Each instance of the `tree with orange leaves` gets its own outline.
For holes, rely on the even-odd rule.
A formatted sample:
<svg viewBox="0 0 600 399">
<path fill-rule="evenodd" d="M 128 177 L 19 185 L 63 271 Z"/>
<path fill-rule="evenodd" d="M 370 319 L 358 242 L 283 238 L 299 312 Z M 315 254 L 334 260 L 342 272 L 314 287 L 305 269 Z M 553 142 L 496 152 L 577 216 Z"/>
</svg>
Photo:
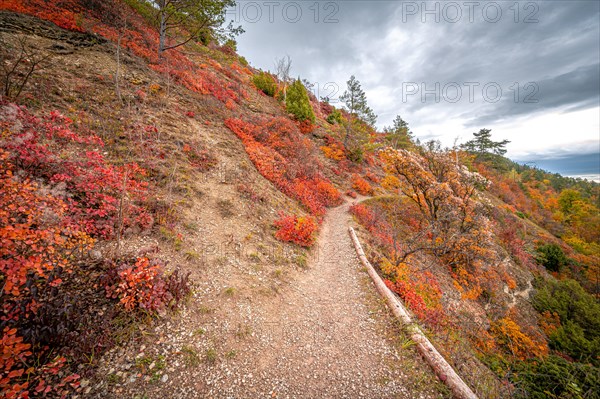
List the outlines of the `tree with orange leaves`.
<svg viewBox="0 0 600 399">
<path fill-rule="evenodd" d="M 432 142 L 423 147 L 419 154 L 404 150 L 386 149 L 381 155 L 387 176 L 383 183 L 384 187 L 400 192 L 417 211 L 418 230 L 409 234 L 407 229 L 398 229 L 398 225 L 404 222 L 395 219 L 394 215 L 389 215 L 393 232 L 402 232 L 403 240 L 394 240 L 394 255 L 395 263 L 405 262 L 412 255 L 418 252 L 429 253 L 442 259 L 452 270 L 459 281 L 463 283 L 473 283 L 479 273 L 477 265 L 487 257 L 490 239 L 489 232 L 489 221 L 486 216 L 485 208 L 475 197 L 478 187 L 486 187 L 487 181 L 480 174 L 469 172 L 465 167 L 456 163 L 448 152 L 441 150 L 438 144 Z"/>
</svg>

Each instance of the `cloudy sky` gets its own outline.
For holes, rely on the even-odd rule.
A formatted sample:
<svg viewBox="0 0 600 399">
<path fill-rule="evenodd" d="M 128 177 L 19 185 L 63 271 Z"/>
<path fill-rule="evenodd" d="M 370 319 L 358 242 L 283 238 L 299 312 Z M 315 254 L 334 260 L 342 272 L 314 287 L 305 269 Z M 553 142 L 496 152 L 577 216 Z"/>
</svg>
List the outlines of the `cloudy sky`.
<svg viewBox="0 0 600 399">
<path fill-rule="evenodd" d="M 348 78 L 353 74 L 361 82 L 369 103 L 379 117 L 377 126 L 389 125 L 398 113 L 408 122 L 416 136 L 423 140 L 438 139 L 447 145 L 468 140 L 481 128 L 489 128 L 497 140 L 510 139 L 508 157 L 523 162 L 533 162 L 540 167 L 568 175 L 592 175 L 600 180 L 600 1 L 435 1 L 240 1 L 227 17 L 238 20 L 247 31 L 238 38 L 238 51 L 256 67 L 273 70 L 275 59 L 288 55 L 293 59 L 292 74 L 316 83 L 315 90 L 319 97 L 329 96 L 333 101 L 344 91 Z"/>
</svg>

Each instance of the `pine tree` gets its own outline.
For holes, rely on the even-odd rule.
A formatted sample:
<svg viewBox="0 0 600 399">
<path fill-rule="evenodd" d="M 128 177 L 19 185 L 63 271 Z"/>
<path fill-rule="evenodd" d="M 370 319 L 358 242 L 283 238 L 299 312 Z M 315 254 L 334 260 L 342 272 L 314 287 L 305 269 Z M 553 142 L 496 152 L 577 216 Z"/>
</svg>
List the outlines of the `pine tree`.
<svg viewBox="0 0 600 399">
<path fill-rule="evenodd" d="M 364 132 L 365 124 L 373 127 L 376 121 L 377 117 L 372 110 L 367 104 L 366 96 L 361 87 L 360 82 L 356 80 L 355 76 L 351 76 L 347 83 L 347 90 L 340 96 L 340 100 L 345 103 L 346 108 L 353 117 L 346 121 L 346 134 L 343 143 L 345 148 L 351 153 L 356 154 L 352 157 L 356 160 L 362 159 L 362 150 L 361 145 L 366 139 Z M 361 126 L 361 121 L 365 123 Z"/>
<path fill-rule="evenodd" d="M 309 120 L 314 123 L 315 121 L 315 117 L 306 89 L 299 78 L 288 88 L 286 108 L 288 112 L 294 115 L 297 120 L 302 121 Z"/>
<path fill-rule="evenodd" d="M 486 154 L 492 153 L 498 155 L 503 155 L 508 151 L 504 148 L 511 141 L 505 140 L 499 142 L 495 142 L 491 140 L 491 129 L 485 129 L 480 129 L 480 131 L 473 134 L 475 138 L 463 144 L 462 148 L 470 152 L 476 153 L 481 155 Z"/>
<path fill-rule="evenodd" d="M 340 96 L 340 100 L 344 102 L 349 112 L 353 115 L 361 119 L 365 122 L 372 126 L 376 123 L 377 116 L 375 115 L 373 111 L 367 104 L 366 95 L 362 89 L 360 82 L 356 80 L 355 76 L 351 76 L 347 83 L 347 90 Z"/>
<path fill-rule="evenodd" d="M 404 149 L 408 148 L 412 145 L 413 135 L 408 126 L 408 123 L 402 119 L 400 115 L 397 115 L 393 122 L 393 125 L 390 127 L 385 127 L 384 130 L 386 140 L 388 141 L 390 146 L 396 149 Z"/>
</svg>

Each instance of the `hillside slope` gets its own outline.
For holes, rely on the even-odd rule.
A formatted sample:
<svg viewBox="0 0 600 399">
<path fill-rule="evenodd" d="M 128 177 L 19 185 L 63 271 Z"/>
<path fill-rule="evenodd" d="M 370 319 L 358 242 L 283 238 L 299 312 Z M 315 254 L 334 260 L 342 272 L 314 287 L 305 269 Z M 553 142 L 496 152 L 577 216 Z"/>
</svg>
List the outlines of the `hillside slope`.
<svg viewBox="0 0 600 399">
<path fill-rule="evenodd" d="M 244 98 L 233 110 L 210 94 L 197 93 L 148 68 L 145 61 L 128 52 L 121 52 L 118 66 L 114 44 L 97 36 L 68 31 L 32 17 L 0 11 L 2 38 L 15 52 L 22 48 L 50 60 L 28 80 L 19 102 L 42 120 L 54 110 L 64 115 L 70 129 L 87 134 L 94 131 L 104 143 L 103 155 L 110 164 L 126 166 L 134 162 L 148 171 L 148 205 L 155 221 L 144 229 L 131 225 L 116 240 L 99 238 L 87 255 L 96 260 L 148 257 L 165 265 L 166 274 L 176 269 L 181 276 L 189 273 L 193 291 L 182 312 L 148 320 L 143 313 L 108 319 L 109 331 L 116 334 L 111 343 L 102 342 L 85 366 L 78 365 L 85 351 L 67 360 L 80 376 L 72 388 L 85 396 L 114 397 L 145 395 L 149 397 L 199 397 L 311 396 L 328 391 L 332 396 L 361 394 L 367 397 L 439 397 L 444 390 L 430 370 L 420 362 L 417 353 L 399 339 L 400 333 L 358 268 L 345 229 L 347 204 L 326 217 L 318 246 L 312 251 L 274 239 L 272 225 L 281 210 L 302 215 L 307 212 L 257 172 L 238 137 L 222 124 L 228 117 L 245 115 L 288 118 L 276 101 L 255 90 L 244 73 L 235 72 Z M 206 55 L 195 54 L 194 63 L 225 82 L 232 79 L 219 63 L 236 62 L 237 58 L 212 49 Z M 21 116 L 14 117 L 13 106 L 4 102 L 0 119 L 9 133 L 2 146 L 10 146 L 19 130 Z M 115 94 L 114 73 L 119 67 L 121 101 Z M 46 185 L 41 174 L 34 179 Z M 104 357 L 102 352 L 116 344 Z M 76 272 L 73 278 L 86 279 Z"/>
</svg>

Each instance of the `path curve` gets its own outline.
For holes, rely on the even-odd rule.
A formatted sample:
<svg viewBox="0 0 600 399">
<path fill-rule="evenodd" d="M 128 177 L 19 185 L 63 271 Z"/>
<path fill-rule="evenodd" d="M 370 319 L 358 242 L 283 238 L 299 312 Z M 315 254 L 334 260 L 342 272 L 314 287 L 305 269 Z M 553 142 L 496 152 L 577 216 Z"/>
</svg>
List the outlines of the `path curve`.
<svg viewBox="0 0 600 399">
<path fill-rule="evenodd" d="M 233 397 L 352 398 L 358 397 L 375 398 L 409 398 L 430 396 L 421 392 L 417 396 L 405 386 L 413 370 L 401 370 L 398 351 L 381 330 L 381 318 L 390 317 L 384 308 L 382 312 L 373 311 L 369 304 L 368 294 L 374 302 L 375 290 L 359 262 L 348 233 L 350 203 L 346 203 L 328 211 L 322 227 L 317 245 L 313 251 L 307 271 L 273 302 L 262 304 L 257 313 L 261 316 L 256 329 L 255 355 L 249 357 L 245 368 L 251 367 L 253 372 L 240 376 L 226 389 Z M 224 393 L 220 385 L 212 394 Z M 237 383 L 243 384 L 244 390 L 242 395 Z M 430 373 L 426 376 L 433 381 L 435 377 Z"/>
</svg>

